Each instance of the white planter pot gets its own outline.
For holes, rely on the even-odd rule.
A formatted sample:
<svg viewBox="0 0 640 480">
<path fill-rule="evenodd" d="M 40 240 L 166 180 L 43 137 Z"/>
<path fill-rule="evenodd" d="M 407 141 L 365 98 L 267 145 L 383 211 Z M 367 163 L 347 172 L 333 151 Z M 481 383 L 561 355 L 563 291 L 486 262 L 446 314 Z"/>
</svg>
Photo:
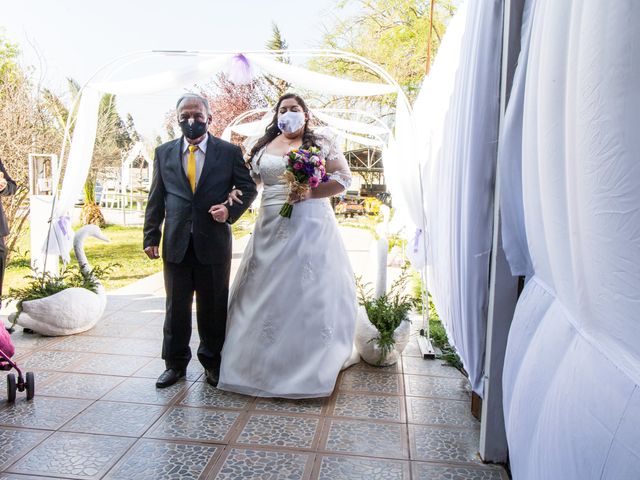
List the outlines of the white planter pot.
<svg viewBox="0 0 640 480">
<path fill-rule="evenodd" d="M 375 326 L 369 320 L 365 308 L 360 305 L 358 311 L 355 340 L 355 344 L 358 351 L 363 360 L 371 365 L 380 366 L 387 366 L 395 364 L 399 359 L 410 338 L 410 321 L 407 319 L 401 322 L 394 332 L 393 337 L 395 341 L 394 348 L 381 360 L 382 351 L 375 340 L 379 338 L 379 333 Z"/>
</svg>

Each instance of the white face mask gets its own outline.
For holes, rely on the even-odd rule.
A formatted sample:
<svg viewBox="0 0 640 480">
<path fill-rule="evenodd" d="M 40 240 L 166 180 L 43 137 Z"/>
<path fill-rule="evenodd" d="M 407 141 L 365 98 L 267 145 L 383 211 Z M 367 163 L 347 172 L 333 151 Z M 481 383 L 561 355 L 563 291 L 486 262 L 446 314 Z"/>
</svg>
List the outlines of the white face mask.
<svg viewBox="0 0 640 480">
<path fill-rule="evenodd" d="M 282 131 L 286 133 L 293 133 L 297 131 L 303 127 L 305 123 L 305 116 L 303 112 L 298 112 L 288 111 L 281 115 L 278 119 L 278 128 Z"/>
</svg>

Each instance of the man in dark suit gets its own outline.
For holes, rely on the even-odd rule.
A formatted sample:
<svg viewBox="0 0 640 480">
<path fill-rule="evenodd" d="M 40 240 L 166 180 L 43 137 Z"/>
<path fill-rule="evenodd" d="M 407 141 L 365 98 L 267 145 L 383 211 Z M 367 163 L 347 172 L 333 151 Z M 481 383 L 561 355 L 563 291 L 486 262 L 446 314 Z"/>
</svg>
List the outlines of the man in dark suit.
<svg viewBox="0 0 640 480">
<path fill-rule="evenodd" d="M 3 207 L 0 201 L 0 297 L 2 294 L 2 288 L 6 259 L 7 255 L 6 246 L 3 238 L 10 233 L 8 224 L 5 216 Z M 1 160 L 0 161 L 0 196 L 9 196 L 15 194 L 18 187 L 8 174 Z"/>
<path fill-rule="evenodd" d="M 207 382 L 215 387 L 218 381 L 221 351 L 225 335 L 232 245 L 231 224 L 241 216 L 257 194 L 255 185 L 244 163 L 240 148 L 206 133 L 212 119 L 207 100 L 199 95 L 187 94 L 178 100 L 176 107 L 178 121 L 184 136 L 156 148 L 153 175 L 145 216 L 144 231 L 144 251 L 151 259 L 159 258 L 161 227 L 164 220 L 163 245 L 164 278 L 166 293 L 166 308 L 162 354 L 167 369 L 156 381 L 157 388 L 168 387 L 184 376 L 191 354 L 189 344 L 191 333 L 191 312 L 193 297 L 195 292 L 198 329 L 200 340 L 197 356 L 204 368 Z M 234 188 L 240 190 L 245 200 L 242 204 L 225 205 L 229 192 Z"/>
</svg>

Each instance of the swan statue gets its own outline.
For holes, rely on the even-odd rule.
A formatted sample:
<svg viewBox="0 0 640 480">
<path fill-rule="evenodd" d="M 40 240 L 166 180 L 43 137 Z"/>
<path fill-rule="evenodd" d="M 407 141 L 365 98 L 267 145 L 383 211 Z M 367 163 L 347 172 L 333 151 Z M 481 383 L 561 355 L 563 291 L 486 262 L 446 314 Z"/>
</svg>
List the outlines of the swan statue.
<svg viewBox="0 0 640 480">
<path fill-rule="evenodd" d="M 13 313 L 8 319 L 12 321 L 17 317 L 16 323 L 37 333 L 47 336 L 60 336 L 80 333 L 92 328 L 102 316 L 106 306 L 107 299 L 105 289 L 98 279 L 94 279 L 97 285 L 97 293 L 84 288 L 74 287 L 63 290 L 47 297 L 23 302 L 21 314 Z M 84 251 L 84 241 L 89 235 L 109 243 L 109 240 L 96 225 L 88 225 L 81 227 L 74 235 L 74 251 L 82 274 L 85 278 L 91 274 L 91 269 Z"/>
</svg>

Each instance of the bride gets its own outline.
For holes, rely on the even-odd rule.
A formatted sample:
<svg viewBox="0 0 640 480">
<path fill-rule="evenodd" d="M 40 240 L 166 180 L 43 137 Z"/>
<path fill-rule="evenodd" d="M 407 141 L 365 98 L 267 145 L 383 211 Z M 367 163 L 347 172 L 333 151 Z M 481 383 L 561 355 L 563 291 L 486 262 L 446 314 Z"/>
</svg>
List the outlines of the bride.
<svg viewBox="0 0 640 480">
<path fill-rule="evenodd" d="M 328 198 L 349 188 L 351 178 L 350 171 L 341 150 L 328 137 L 314 133 L 308 126 L 309 112 L 304 100 L 297 95 L 289 93 L 278 99 L 273 120 L 247 156 L 247 163 L 256 182 L 263 184 L 261 206 L 252 237 L 246 249 L 230 293 L 226 338 L 222 353 L 222 360 L 218 389 L 264 397 L 303 398 L 330 396 L 333 390 L 339 371 L 351 359 L 356 319 L 356 297 L 354 276 Z M 319 147 L 331 180 L 296 197 L 291 194 L 281 177 L 285 170 L 285 156 L 291 149 Z M 286 219 L 278 214 L 286 200 L 294 205 L 291 217 Z"/>
</svg>

